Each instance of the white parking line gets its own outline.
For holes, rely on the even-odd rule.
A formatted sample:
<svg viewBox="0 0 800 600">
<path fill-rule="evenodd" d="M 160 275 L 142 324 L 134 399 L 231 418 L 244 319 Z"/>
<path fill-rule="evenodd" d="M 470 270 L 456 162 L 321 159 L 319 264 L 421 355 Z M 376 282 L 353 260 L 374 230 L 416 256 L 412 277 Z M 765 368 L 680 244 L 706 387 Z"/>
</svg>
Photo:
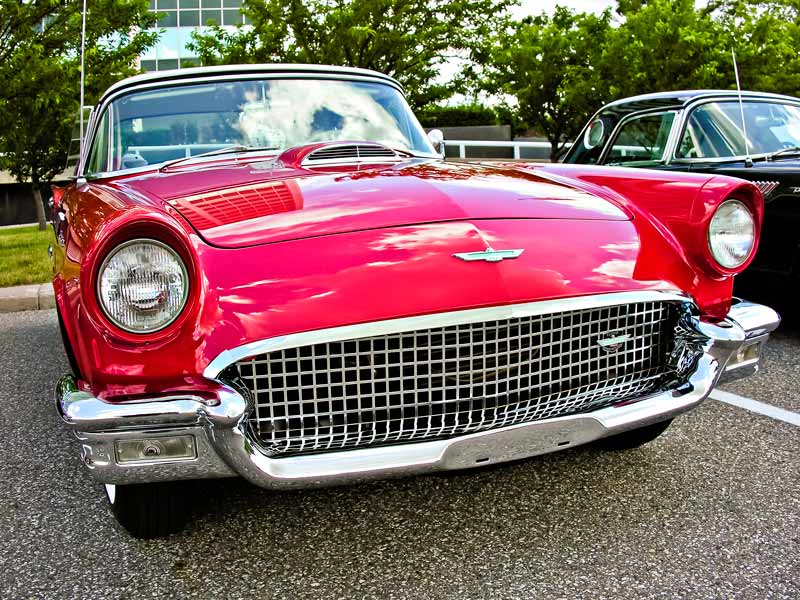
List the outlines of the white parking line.
<svg viewBox="0 0 800 600">
<path fill-rule="evenodd" d="M 735 406 L 788 423 L 796 426 L 800 426 L 800 414 L 751 399 L 721 390 L 716 389 L 708 396 L 712 399 Z"/>
</svg>

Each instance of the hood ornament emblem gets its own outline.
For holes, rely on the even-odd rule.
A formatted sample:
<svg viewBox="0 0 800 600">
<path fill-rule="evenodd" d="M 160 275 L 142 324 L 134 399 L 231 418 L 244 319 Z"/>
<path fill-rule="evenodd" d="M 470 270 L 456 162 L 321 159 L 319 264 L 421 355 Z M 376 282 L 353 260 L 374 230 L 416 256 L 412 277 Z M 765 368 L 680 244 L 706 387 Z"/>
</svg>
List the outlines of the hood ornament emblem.
<svg viewBox="0 0 800 600">
<path fill-rule="evenodd" d="M 632 339 L 632 334 L 626 334 L 620 331 L 614 331 L 601 334 L 597 339 L 597 345 L 601 347 L 605 352 L 610 353 L 616 352 L 623 347 L 625 343 Z"/>
<path fill-rule="evenodd" d="M 519 257 L 524 251 L 524 249 L 495 250 L 487 246 L 486 251 L 479 251 L 453 254 L 453 256 L 462 260 L 470 262 L 474 261 L 499 262 L 508 259 L 514 259 Z"/>
</svg>

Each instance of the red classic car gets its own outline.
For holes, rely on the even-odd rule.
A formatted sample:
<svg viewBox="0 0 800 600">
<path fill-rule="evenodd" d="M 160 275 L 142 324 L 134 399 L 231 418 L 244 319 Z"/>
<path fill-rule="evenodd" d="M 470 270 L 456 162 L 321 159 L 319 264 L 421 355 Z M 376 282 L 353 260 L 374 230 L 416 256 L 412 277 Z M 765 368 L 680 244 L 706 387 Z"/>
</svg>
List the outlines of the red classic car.
<svg viewBox="0 0 800 600">
<path fill-rule="evenodd" d="M 54 284 L 63 339 L 73 372 L 56 384 L 56 408 L 79 440 L 83 463 L 105 487 L 114 514 L 134 536 L 151 537 L 177 531 L 186 519 L 182 480 L 239 476 L 266 488 L 302 487 L 495 464 L 596 441 L 611 449 L 632 448 L 658 437 L 674 417 L 699 405 L 722 378 L 744 377 L 757 369 L 761 346 L 780 319 L 770 308 L 732 298 L 732 279 L 753 259 L 762 219 L 762 193 L 750 182 L 719 176 L 561 165 L 445 163 L 414 117 L 396 81 L 371 71 L 318 66 L 274 65 L 191 69 L 135 76 L 109 88 L 94 111 L 74 182 L 54 192 Z"/>
</svg>

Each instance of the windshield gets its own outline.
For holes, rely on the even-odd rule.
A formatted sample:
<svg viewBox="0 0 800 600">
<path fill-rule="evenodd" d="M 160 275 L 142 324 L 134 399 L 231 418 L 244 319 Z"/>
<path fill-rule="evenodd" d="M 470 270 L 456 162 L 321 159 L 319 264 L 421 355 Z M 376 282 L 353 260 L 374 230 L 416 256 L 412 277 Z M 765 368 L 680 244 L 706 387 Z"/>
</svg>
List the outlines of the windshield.
<svg viewBox="0 0 800 600">
<path fill-rule="evenodd" d="M 233 146 L 279 150 L 314 142 L 344 140 L 377 142 L 392 148 L 429 155 L 434 152 L 416 119 L 398 90 L 386 84 L 324 79 L 261 79 L 182 85 L 130 93 L 111 102 L 102 116 L 93 140 L 86 171 L 92 173 L 126 170 L 192 156 Z"/>
<path fill-rule="evenodd" d="M 692 111 L 676 155 L 679 158 L 726 158 L 744 156 L 747 152 L 742 127 L 742 115 L 738 101 L 726 101 L 703 104 Z M 746 101 L 743 106 L 750 155 L 768 154 L 784 149 L 800 146 L 800 107 L 782 103 Z"/>
</svg>

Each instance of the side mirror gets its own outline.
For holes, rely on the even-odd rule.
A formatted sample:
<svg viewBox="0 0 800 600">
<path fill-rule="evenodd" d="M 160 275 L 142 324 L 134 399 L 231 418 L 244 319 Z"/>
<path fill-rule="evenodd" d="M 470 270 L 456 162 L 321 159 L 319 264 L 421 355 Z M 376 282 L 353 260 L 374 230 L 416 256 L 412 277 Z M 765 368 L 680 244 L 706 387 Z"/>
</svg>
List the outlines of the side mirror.
<svg viewBox="0 0 800 600">
<path fill-rule="evenodd" d="M 444 157 L 445 153 L 445 146 L 444 135 L 442 131 L 438 129 L 431 129 L 427 135 L 429 140 L 437 152 Z"/>
</svg>

